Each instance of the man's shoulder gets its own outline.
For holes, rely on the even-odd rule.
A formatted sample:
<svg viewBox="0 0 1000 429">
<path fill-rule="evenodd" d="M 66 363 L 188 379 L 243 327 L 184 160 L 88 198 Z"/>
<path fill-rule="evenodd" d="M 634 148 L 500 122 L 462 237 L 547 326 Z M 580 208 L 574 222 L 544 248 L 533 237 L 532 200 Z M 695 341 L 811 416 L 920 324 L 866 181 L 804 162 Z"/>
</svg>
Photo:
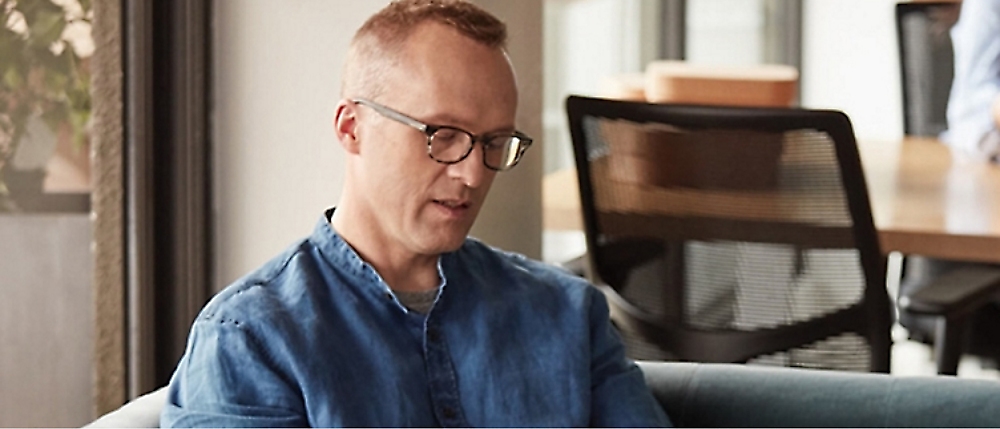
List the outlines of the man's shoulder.
<svg viewBox="0 0 1000 429">
<path fill-rule="evenodd" d="M 317 269 L 316 253 L 310 240 L 302 239 L 259 267 L 228 285 L 216 294 L 205 306 L 198 317 L 198 321 L 228 321 L 246 323 L 294 314 L 294 307 L 302 296 L 309 294 L 305 289 L 313 282 L 308 279 Z"/>
<path fill-rule="evenodd" d="M 495 248 L 484 243 L 474 238 L 468 238 L 459 252 L 459 262 L 464 264 L 466 269 L 478 275 L 494 278 L 511 278 L 515 280 L 514 284 L 506 284 L 505 288 L 519 285 L 529 287 L 538 287 L 577 291 L 590 289 L 590 285 L 587 280 L 574 274 L 562 267 L 530 258 L 522 254 Z"/>
</svg>

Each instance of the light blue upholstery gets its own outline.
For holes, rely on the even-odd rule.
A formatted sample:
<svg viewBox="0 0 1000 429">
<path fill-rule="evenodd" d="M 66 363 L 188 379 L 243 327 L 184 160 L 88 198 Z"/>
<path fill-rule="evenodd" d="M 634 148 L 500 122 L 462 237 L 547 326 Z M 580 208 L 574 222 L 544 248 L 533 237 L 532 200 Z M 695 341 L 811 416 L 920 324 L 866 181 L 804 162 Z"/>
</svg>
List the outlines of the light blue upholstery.
<svg viewBox="0 0 1000 429">
<path fill-rule="evenodd" d="M 1000 381 L 974 380 L 945 377 L 903 377 L 880 374 L 843 372 L 721 364 L 706 364 L 663 362 L 640 362 L 650 388 L 676 425 L 684 427 L 1000 427 Z M 135 400 L 93 422 L 87 427 L 156 427 L 166 396 L 166 389 L 161 389 Z"/>
<path fill-rule="evenodd" d="M 1000 381 L 960 379 L 952 377 L 905 377 L 868 373 L 858 373 L 721 364 L 642 362 L 641 366 L 651 389 L 676 426 L 687 427 L 1000 427 Z"/>
</svg>

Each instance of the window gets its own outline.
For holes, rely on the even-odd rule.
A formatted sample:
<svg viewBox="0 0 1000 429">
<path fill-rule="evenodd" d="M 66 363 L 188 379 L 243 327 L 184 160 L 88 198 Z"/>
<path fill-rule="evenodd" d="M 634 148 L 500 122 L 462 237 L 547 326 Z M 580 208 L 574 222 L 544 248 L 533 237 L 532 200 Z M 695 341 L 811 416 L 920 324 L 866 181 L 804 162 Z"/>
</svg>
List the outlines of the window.
<svg viewBox="0 0 1000 429">
<path fill-rule="evenodd" d="M 0 380 L 0 426 L 80 426 L 91 418 L 92 364 L 93 347 L 92 260 L 93 226 L 89 215 L 91 183 L 90 77 L 95 44 L 91 35 L 94 12 L 89 1 L 0 0 L 0 203 L 0 295 Z"/>
</svg>

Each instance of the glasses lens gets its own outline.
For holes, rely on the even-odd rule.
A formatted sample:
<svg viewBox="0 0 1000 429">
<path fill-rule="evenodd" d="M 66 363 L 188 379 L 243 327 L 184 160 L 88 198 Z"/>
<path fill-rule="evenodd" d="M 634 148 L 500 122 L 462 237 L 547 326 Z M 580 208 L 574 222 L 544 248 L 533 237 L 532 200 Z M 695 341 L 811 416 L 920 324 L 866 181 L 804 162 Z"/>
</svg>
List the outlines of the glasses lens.
<svg viewBox="0 0 1000 429">
<path fill-rule="evenodd" d="M 511 168 L 516 165 L 522 152 L 522 139 L 513 135 L 499 136 L 491 138 L 486 142 L 484 155 L 487 166 L 499 170 L 506 170 Z"/>
<path fill-rule="evenodd" d="M 451 128 L 444 127 L 435 131 L 430 140 L 430 155 L 436 160 L 443 162 L 456 162 L 464 158 L 470 151 L 472 143 L 472 137 L 467 133 L 463 131 Z"/>
</svg>

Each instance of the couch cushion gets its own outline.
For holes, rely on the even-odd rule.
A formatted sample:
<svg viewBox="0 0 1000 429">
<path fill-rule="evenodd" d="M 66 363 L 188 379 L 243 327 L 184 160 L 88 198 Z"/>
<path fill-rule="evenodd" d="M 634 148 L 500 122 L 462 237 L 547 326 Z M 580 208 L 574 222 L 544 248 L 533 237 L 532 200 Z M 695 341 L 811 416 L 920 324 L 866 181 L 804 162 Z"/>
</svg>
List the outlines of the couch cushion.
<svg viewBox="0 0 1000 429">
<path fill-rule="evenodd" d="M 160 414 L 166 401 L 168 389 L 164 387 L 132 400 L 117 410 L 106 414 L 84 427 L 89 428 L 159 428 Z"/>
</svg>

